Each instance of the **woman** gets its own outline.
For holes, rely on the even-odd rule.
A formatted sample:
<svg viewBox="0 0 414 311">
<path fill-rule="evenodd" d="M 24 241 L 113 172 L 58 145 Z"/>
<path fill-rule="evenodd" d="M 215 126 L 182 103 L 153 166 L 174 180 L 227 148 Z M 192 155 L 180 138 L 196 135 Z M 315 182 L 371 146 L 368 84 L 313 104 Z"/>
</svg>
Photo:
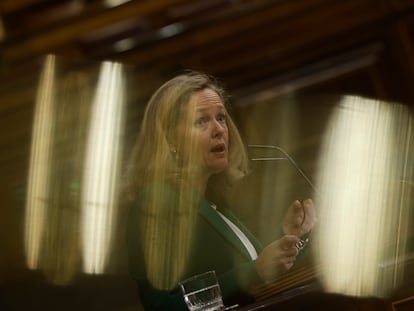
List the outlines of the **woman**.
<svg viewBox="0 0 414 311">
<path fill-rule="evenodd" d="M 216 270 L 225 305 L 252 303 L 251 289 L 260 283 L 272 281 L 291 267 L 299 251 L 295 246 L 300 236 L 310 231 L 314 224 L 314 212 L 312 200 L 294 202 L 288 211 L 284 224 L 284 236 L 264 248 L 260 244 L 227 208 L 228 198 L 232 185 L 248 172 L 248 160 L 242 141 L 235 125 L 227 112 L 225 91 L 209 76 L 194 72 L 188 72 L 167 82 L 156 91 L 150 100 L 145 112 L 141 129 L 129 163 L 128 174 L 129 188 L 134 200 L 129 218 L 128 239 L 131 274 L 137 282 L 142 303 L 147 310 L 187 310 L 177 285 L 179 281 L 194 275 L 211 270 Z"/>
</svg>

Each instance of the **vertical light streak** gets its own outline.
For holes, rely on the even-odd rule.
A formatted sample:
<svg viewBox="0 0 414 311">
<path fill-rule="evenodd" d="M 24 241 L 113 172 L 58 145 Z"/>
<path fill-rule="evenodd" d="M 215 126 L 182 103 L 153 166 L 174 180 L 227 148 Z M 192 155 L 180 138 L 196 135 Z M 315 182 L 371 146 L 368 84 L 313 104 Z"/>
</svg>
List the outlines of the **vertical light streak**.
<svg viewBox="0 0 414 311">
<path fill-rule="evenodd" d="M 261 184 L 261 192 L 260 196 L 262 199 L 261 205 L 263 208 L 259 209 L 261 222 L 259 228 L 261 236 L 268 237 L 274 237 L 274 227 L 279 225 L 276 221 L 280 221 L 283 217 L 285 210 L 278 208 L 274 208 L 275 206 L 284 207 L 291 204 L 292 188 L 292 182 L 286 182 L 286 180 L 293 181 L 293 176 L 297 176 L 296 170 L 292 176 L 291 164 L 286 161 L 281 161 L 276 168 L 277 173 L 275 174 L 275 162 L 263 162 L 263 172 Z M 265 138 L 265 143 L 276 144 L 290 148 L 292 142 L 297 141 L 297 133 L 299 121 L 297 117 L 298 113 L 297 104 L 293 94 L 279 102 L 272 102 L 271 105 L 271 114 L 265 110 L 265 114 L 270 118 L 270 127 L 265 133 L 269 136 Z M 274 151 L 271 156 L 283 156 L 283 154 Z M 259 141 L 264 138 L 259 138 L 249 141 Z M 257 118 L 252 119 L 257 123 Z M 275 142 L 275 136 L 278 141 Z"/>
<path fill-rule="evenodd" d="M 297 193 L 297 186 L 290 182 L 298 175 L 287 160 L 285 161 L 258 161 L 252 164 L 252 173 L 248 179 L 249 183 L 241 182 L 242 187 L 237 187 L 234 206 L 238 208 L 237 212 L 243 219 L 256 219 L 250 226 L 257 226 L 256 234 L 264 243 L 273 241 L 276 227 L 280 225 L 280 219 L 284 218 L 285 208 L 296 198 L 293 194 L 293 188 Z M 250 144 L 279 145 L 288 149 L 295 148 L 291 143 L 297 141 L 299 124 L 298 113 L 298 103 L 295 93 L 288 96 L 283 96 L 279 99 L 272 97 L 264 99 L 254 105 L 247 105 L 238 117 L 244 131 L 243 135 L 246 142 Z M 284 157 L 279 151 L 250 148 L 249 152 L 250 158 L 261 157 Z M 249 201 L 257 207 L 253 218 L 246 205 Z M 249 188 L 244 191 L 247 184 Z M 238 195 L 241 190 L 243 195 Z"/>
<path fill-rule="evenodd" d="M 121 145 L 120 140 L 124 102 L 123 77 L 123 72 L 120 64 L 105 62 L 102 66 L 92 109 L 92 118 L 88 136 L 82 194 L 82 225 L 83 247 L 83 270 L 87 273 L 102 273 L 106 263 L 115 219 L 114 208 L 117 197 L 117 183 L 119 171 Z"/>
<path fill-rule="evenodd" d="M 34 269 L 38 268 L 39 262 L 39 252 L 42 242 L 47 208 L 50 203 L 49 193 L 50 189 L 49 184 L 50 177 L 51 149 L 51 143 L 53 139 L 54 126 L 53 121 L 54 84 L 55 62 L 55 57 L 51 55 L 46 58 L 43 70 L 41 76 L 36 99 L 31 147 L 27 194 L 25 220 L 25 248 L 27 265 L 30 269 Z"/>
<path fill-rule="evenodd" d="M 319 259 L 324 269 L 322 278 L 327 290 L 352 295 L 382 295 L 392 287 L 392 282 L 379 269 L 380 263 L 391 253 L 386 249 L 400 241 L 395 241 L 397 234 L 405 225 L 401 221 L 402 215 L 408 210 L 399 204 L 401 188 L 396 182 L 403 176 L 407 165 L 400 165 L 405 161 L 404 144 L 400 145 L 395 138 L 400 134 L 407 135 L 406 128 L 400 128 L 402 114 L 398 112 L 398 106 L 356 97 L 345 97 L 340 107 L 333 116 L 325 138 L 319 165 L 318 187 L 321 194 L 318 200 L 320 215 L 320 226 L 318 236 L 320 243 Z"/>
<path fill-rule="evenodd" d="M 2 18 L 0 16 L 0 43 L 2 40 L 3 42 L 6 37 L 6 32 Z"/>
<path fill-rule="evenodd" d="M 396 233 L 394 229 L 390 234 L 394 234 L 395 239 L 394 248 L 389 250 L 388 257 L 392 258 L 393 264 L 388 269 L 388 278 L 386 273 L 383 281 L 392 284 L 393 289 L 397 287 L 404 277 L 404 261 L 406 256 L 407 238 L 409 231 L 410 221 L 408 217 L 412 215 L 413 203 L 413 185 L 414 169 L 413 156 L 414 152 L 412 119 L 406 109 L 398 109 L 395 122 L 399 127 L 399 131 L 395 134 L 396 140 L 395 157 L 401 157 L 403 161 L 398 162 L 397 172 L 401 172 L 399 180 L 393 184 L 393 196 L 392 201 L 398 209 L 395 212 L 395 220 Z"/>
</svg>

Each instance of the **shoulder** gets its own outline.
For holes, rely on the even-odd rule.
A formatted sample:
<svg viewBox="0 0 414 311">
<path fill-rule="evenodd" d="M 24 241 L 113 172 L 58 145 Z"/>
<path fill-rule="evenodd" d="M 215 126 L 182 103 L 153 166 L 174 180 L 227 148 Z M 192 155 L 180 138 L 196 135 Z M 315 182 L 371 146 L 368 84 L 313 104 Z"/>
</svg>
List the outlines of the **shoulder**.
<svg viewBox="0 0 414 311">
<path fill-rule="evenodd" d="M 206 200 L 203 196 L 190 186 L 186 185 L 176 185 L 172 183 L 164 182 L 153 182 L 140 190 L 131 208 L 137 212 L 150 214 L 154 216 L 159 215 L 172 214 L 176 213 L 181 214 L 196 209 Z"/>
<path fill-rule="evenodd" d="M 166 182 L 153 182 L 141 188 L 132 204 L 132 209 L 146 209 L 152 206 L 158 206 L 158 209 L 162 209 L 162 208 L 166 203 L 173 204 L 178 200 L 179 194 L 175 186 L 170 183 Z"/>
<path fill-rule="evenodd" d="M 153 182 L 142 187 L 138 193 L 137 198 L 137 200 L 142 199 L 140 198 L 150 197 L 152 196 L 160 198 L 161 197 L 174 195 L 178 195 L 177 187 L 171 183 L 164 181 L 156 181 L 158 182 Z"/>
</svg>

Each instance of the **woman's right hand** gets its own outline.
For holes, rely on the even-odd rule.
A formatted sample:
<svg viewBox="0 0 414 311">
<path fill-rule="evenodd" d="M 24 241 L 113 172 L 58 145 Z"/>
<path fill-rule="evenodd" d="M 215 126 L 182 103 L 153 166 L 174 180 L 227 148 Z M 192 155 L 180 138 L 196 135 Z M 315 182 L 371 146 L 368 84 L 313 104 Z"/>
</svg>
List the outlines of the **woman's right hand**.
<svg viewBox="0 0 414 311">
<path fill-rule="evenodd" d="M 256 260 L 256 270 L 259 276 L 264 282 L 268 283 L 273 281 L 277 279 L 280 275 L 288 270 L 292 267 L 297 256 L 299 252 L 295 245 L 299 241 L 298 237 L 291 235 L 286 235 L 281 238 L 271 243 L 266 247 L 263 250 L 258 256 Z"/>
</svg>

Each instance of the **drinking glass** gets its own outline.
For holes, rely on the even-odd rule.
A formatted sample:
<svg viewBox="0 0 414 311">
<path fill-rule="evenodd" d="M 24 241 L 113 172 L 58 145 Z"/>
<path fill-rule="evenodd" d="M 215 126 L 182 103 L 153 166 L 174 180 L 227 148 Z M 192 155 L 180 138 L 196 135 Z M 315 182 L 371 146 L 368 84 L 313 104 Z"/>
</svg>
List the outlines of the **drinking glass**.
<svg viewBox="0 0 414 311">
<path fill-rule="evenodd" d="M 216 276 L 215 271 L 209 271 L 204 273 L 191 277 L 183 281 L 179 284 L 185 300 L 187 306 L 190 311 L 209 311 L 224 310 L 225 308 L 222 299 L 221 292 L 218 281 Z"/>
</svg>

